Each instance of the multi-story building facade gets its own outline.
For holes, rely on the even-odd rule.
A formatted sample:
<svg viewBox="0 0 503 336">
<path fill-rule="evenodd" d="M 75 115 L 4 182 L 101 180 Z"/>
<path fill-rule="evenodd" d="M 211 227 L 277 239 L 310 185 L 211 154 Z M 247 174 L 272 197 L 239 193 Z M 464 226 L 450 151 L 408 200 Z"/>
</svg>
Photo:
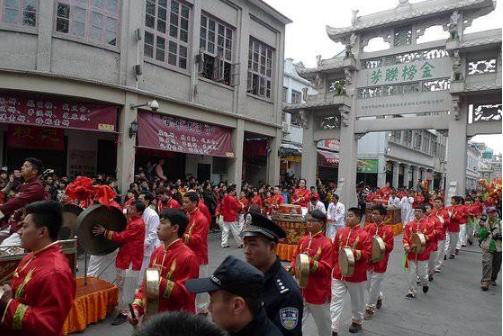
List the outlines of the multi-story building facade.
<svg viewBox="0 0 503 336">
<path fill-rule="evenodd" d="M 482 153 L 480 149 L 476 144 L 469 142 L 467 148 L 467 153 L 466 176 L 466 180 L 465 182 L 467 190 L 473 190 L 477 189 L 478 183 L 482 176 L 480 171 L 482 167 Z"/>
<path fill-rule="evenodd" d="M 132 179 L 135 166 L 160 159 L 165 159 L 166 174 L 171 178 L 193 175 L 201 179 L 226 180 L 240 184 L 243 179 L 276 183 L 279 179 L 279 150 L 282 137 L 281 111 L 285 25 L 291 21 L 261 0 L 218 0 L 212 1 L 190 0 L 105 0 L 101 1 L 81 0 L 0 0 L 0 142 L 2 163 L 14 166 L 35 148 L 48 167 L 55 168 L 58 173 L 71 175 L 105 173 L 116 174 L 124 190 Z M 40 138 L 49 136 L 51 140 L 43 145 Z"/>
</svg>

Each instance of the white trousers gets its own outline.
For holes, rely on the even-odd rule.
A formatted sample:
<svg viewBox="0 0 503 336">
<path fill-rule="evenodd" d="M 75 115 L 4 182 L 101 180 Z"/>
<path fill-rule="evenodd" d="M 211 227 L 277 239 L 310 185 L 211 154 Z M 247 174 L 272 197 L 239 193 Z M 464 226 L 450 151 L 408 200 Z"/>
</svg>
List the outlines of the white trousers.
<svg viewBox="0 0 503 336">
<path fill-rule="evenodd" d="M 436 264 L 438 257 L 438 251 L 439 249 L 437 247 L 437 251 L 431 251 L 430 256 L 428 262 L 428 273 L 429 275 L 433 275 L 436 268 Z"/>
<path fill-rule="evenodd" d="M 309 316 L 312 315 L 318 331 L 317 336 L 331 336 L 330 311 L 330 303 L 322 304 L 311 304 L 304 301 L 303 319 L 302 317 L 303 334 L 308 334 L 312 331 L 307 326 L 306 322 Z"/>
<path fill-rule="evenodd" d="M 459 237 L 459 233 L 457 232 L 449 232 L 449 243 L 447 253 L 448 256 L 456 254 L 455 253 L 455 249 L 456 249 Z"/>
<path fill-rule="evenodd" d="M 417 279 L 419 276 L 419 279 L 421 286 L 428 286 L 428 260 L 424 261 L 419 261 L 409 260 L 409 276 L 408 280 L 409 284 L 409 291 L 415 294 L 417 290 Z"/>
<path fill-rule="evenodd" d="M 335 222 L 327 222 L 326 227 L 326 237 L 332 241 L 333 241 L 334 238 L 336 233 L 336 226 Z"/>
<path fill-rule="evenodd" d="M 208 293 L 204 293 L 200 293 L 196 294 L 196 313 L 208 313 L 209 300 L 210 298 Z M 208 275 L 208 265 L 200 265 L 199 268 L 199 278 L 206 278 Z"/>
<path fill-rule="evenodd" d="M 221 247 L 228 246 L 229 232 L 230 231 L 232 231 L 232 234 L 238 246 L 242 244 L 242 240 L 240 236 L 240 232 L 241 232 L 239 224 L 237 221 L 233 222 L 228 222 L 224 221 L 222 225 L 222 230 L 221 243 Z"/>
<path fill-rule="evenodd" d="M 346 293 L 349 292 L 352 310 L 352 317 L 353 321 L 360 322 L 360 324 L 364 317 L 365 302 L 364 299 L 364 291 L 366 284 L 366 282 L 353 283 L 336 279 L 332 279 L 332 284 L 331 288 L 332 294 L 330 306 L 331 328 L 333 332 L 338 332 L 341 317 L 344 305 L 344 301 Z"/>
<path fill-rule="evenodd" d="M 118 249 L 113 252 L 109 254 L 101 256 L 91 255 L 89 261 L 87 273 L 88 276 L 98 277 L 107 281 L 111 282 L 115 279 L 109 277 L 105 274 L 105 270 L 109 267 L 115 268 L 115 260 L 118 253 Z"/>
<path fill-rule="evenodd" d="M 438 270 L 440 270 L 444 260 L 444 256 L 446 255 L 446 240 L 440 240 L 439 242 L 438 240 L 437 258 L 435 264 L 435 268 Z"/>
<path fill-rule="evenodd" d="M 137 288 L 138 278 L 140 274 L 140 271 L 133 271 L 130 266 L 129 269 L 116 269 L 116 278 L 115 282 L 119 290 L 119 309 L 123 310 L 127 309 L 128 304 L 132 302 L 134 298 L 135 292 Z"/>
<path fill-rule="evenodd" d="M 244 226 L 245 222 L 245 216 L 244 214 L 240 214 L 239 217 L 238 221 L 239 227 L 240 232 L 241 232 Z"/>
<path fill-rule="evenodd" d="M 143 259 L 142 264 L 138 278 L 138 287 L 140 287 L 143 281 L 145 273 L 145 271 L 148 267 L 150 262 L 151 255 L 144 255 Z"/>
<path fill-rule="evenodd" d="M 460 224 L 460 226 L 459 237 L 456 245 L 456 249 L 461 249 L 462 245 L 466 245 L 467 241 L 467 235 L 466 224 Z"/>
<path fill-rule="evenodd" d="M 384 273 L 378 273 L 371 270 L 367 272 L 367 279 L 368 277 L 367 285 L 368 295 L 367 307 L 374 309 L 376 306 L 378 298 L 383 299 L 383 287 Z"/>
</svg>

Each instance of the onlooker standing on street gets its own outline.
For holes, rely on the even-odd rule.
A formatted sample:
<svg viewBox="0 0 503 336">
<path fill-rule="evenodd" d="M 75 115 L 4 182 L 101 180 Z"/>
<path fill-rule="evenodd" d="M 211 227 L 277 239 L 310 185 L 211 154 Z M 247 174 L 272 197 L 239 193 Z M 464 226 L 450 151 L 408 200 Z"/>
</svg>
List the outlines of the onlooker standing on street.
<svg viewBox="0 0 503 336">
<path fill-rule="evenodd" d="M 140 194 L 138 199 L 145 204 L 145 209 L 142 216 L 145 226 L 144 254 L 142 265 L 140 272 L 138 286 L 142 285 L 145 269 L 148 267 L 152 253 L 156 247 L 158 247 L 160 244 L 157 233 L 160 221 L 159 216 L 153 207 L 152 203 L 154 199 L 154 195 L 150 191 L 145 191 Z"/>
<path fill-rule="evenodd" d="M 241 229 L 238 222 L 239 216 L 242 206 L 238 199 L 236 197 L 236 193 L 235 188 L 232 186 L 227 189 L 227 192 L 222 201 L 221 206 L 221 211 L 223 218 L 222 232 L 221 241 L 221 246 L 225 248 L 229 247 L 228 238 L 229 240 L 229 231 L 232 231 L 233 236 L 235 240 L 239 247 L 242 247 L 242 240 L 240 236 Z"/>
<path fill-rule="evenodd" d="M 495 286 L 497 277 L 501 267 L 502 257 L 502 249 L 501 245 L 502 239 L 501 220 L 498 216 L 497 211 L 495 207 L 489 207 L 486 209 L 487 217 L 487 223 L 481 219 L 479 233 L 479 240 L 482 251 L 482 272 L 481 289 L 487 291 L 490 285 Z"/>
<path fill-rule="evenodd" d="M 339 197 L 336 193 L 333 196 L 333 201 L 329 204 L 327 212 L 327 222 L 326 235 L 331 241 L 335 237 L 336 231 L 340 228 L 344 227 L 345 223 L 345 206 L 339 201 Z"/>
</svg>

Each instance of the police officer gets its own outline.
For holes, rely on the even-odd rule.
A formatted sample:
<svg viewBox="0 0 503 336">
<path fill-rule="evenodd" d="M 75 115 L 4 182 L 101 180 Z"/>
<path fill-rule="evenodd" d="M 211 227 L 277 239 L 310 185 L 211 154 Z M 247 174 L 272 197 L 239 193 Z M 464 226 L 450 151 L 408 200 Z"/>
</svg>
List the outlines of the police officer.
<svg viewBox="0 0 503 336">
<path fill-rule="evenodd" d="M 263 273 L 251 265 L 243 261 L 232 256 L 228 256 L 215 271 L 211 277 L 198 279 L 188 280 L 186 284 L 187 289 L 194 293 L 203 293 L 208 292 L 210 295 L 210 301 L 209 308 L 213 321 L 232 336 L 281 336 L 280 330 L 269 320 L 263 307 L 263 296 L 264 277 Z"/>
<path fill-rule="evenodd" d="M 249 212 L 245 217 L 245 222 L 243 230 L 241 234 L 243 238 L 245 259 L 251 264 L 263 272 L 265 277 L 264 294 L 264 302 L 267 315 L 272 322 L 279 328 L 283 335 L 288 336 L 295 336 L 302 335 L 302 329 L 303 299 L 299 288 L 293 277 L 285 270 L 275 252 L 278 240 L 286 236 L 285 231 L 266 217 L 256 212 Z"/>
</svg>

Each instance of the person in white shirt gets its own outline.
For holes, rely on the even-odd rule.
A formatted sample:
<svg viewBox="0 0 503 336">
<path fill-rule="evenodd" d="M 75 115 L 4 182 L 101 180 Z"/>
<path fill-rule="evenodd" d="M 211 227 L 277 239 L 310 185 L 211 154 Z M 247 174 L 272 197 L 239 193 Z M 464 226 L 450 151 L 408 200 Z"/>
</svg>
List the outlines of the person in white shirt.
<svg viewBox="0 0 503 336">
<path fill-rule="evenodd" d="M 399 208 L 400 206 L 401 201 L 400 198 L 396 197 L 396 192 L 393 191 L 391 194 L 391 195 L 388 200 L 388 207 L 390 207 Z"/>
<path fill-rule="evenodd" d="M 152 206 L 152 204 L 154 197 L 152 193 L 148 191 L 144 191 L 139 195 L 138 199 L 144 203 L 146 207 L 142 215 L 145 225 L 144 257 L 140 272 L 138 285 L 140 286 L 143 281 L 144 273 L 146 268 L 148 267 L 151 255 L 155 248 L 157 248 L 160 244 L 158 237 L 157 232 L 160 222 L 159 216 Z"/>
<path fill-rule="evenodd" d="M 339 201 L 339 197 L 336 193 L 333 196 L 333 201 L 329 204 L 327 212 L 327 221 L 326 236 L 332 241 L 338 229 L 345 226 L 345 206 Z"/>
<path fill-rule="evenodd" d="M 315 210 L 317 209 L 321 211 L 325 214 L 327 213 L 324 203 L 319 200 L 319 196 L 318 193 L 312 193 L 310 199 L 310 201 L 308 205 L 308 213 L 310 214 Z"/>
<path fill-rule="evenodd" d="M 404 226 L 414 219 L 414 211 L 412 207 L 412 205 L 414 202 L 414 198 L 410 196 L 409 197 L 410 193 L 406 194 L 408 195 L 403 196 L 401 200 L 400 199 L 401 215 L 402 225 Z"/>
</svg>

